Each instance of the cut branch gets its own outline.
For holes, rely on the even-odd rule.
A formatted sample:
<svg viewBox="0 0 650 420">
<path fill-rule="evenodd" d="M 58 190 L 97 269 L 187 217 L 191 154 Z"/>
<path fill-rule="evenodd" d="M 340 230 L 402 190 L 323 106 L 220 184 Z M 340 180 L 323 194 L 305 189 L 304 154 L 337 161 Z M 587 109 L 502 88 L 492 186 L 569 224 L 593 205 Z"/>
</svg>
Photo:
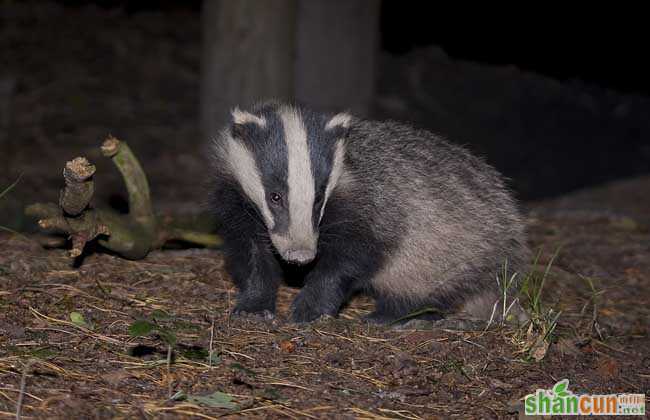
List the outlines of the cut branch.
<svg viewBox="0 0 650 420">
<path fill-rule="evenodd" d="M 87 242 L 97 239 L 100 245 L 126 258 L 133 259 L 143 259 L 152 249 L 161 247 L 168 241 L 179 240 L 213 248 L 222 244 L 219 237 L 206 231 L 189 229 L 169 218 L 159 219 L 153 213 L 148 182 L 145 174 L 139 162 L 127 144 L 109 135 L 102 145 L 101 150 L 105 156 L 110 157 L 120 172 L 127 188 L 130 212 L 126 216 L 110 210 L 92 208 L 91 202 L 94 192 L 93 176 L 96 169 L 86 158 L 80 157 L 66 163 L 63 173 L 65 186 L 61 192 L 58 205 L 51 203 L 35 203 L 24 209 L 27 215 L 39 218 L 39 227 L 45 230 L 68 234 L 73 245 L 69 253 L 71 257 L 79 257 L 82 253 Z"/>
<path fill-rule="evenodd" d="M 92 177 L 95 172 L 95 166 L 91 164 L 86 158 L 78 157 L 66 163 L 63 173 L 65 182 L 65 186 L 60 195 L 59 205 L 67 215 L 75 216 L 81 213 L 89 204 L 94 192 L 94 185 Z"/>
<path fill-rule="evenodd" d="M 140 224 L 150 226 L 152 230 L 155 220 L 152 207 L 148 182 L 145 174 L 139 162 L 131 150 L 126 143 L 120 141 L 113 136 L 109 136 L 104 142 L 101 148 L 103 155 L 111 158 L 113 162 L 121 173 L 128 192 L 129 208 L 130 215 Z"/>
</svg>

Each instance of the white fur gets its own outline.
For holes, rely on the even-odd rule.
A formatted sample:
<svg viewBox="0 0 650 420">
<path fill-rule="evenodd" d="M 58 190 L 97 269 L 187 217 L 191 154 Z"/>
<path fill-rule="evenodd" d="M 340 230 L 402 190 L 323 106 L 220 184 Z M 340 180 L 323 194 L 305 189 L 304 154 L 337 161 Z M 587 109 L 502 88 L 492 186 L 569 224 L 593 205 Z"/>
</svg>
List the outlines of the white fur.
<svg viewBox="0 0 650 420">
<path fill-rule="evenodd" d="M 263 128 L 266 127 L 267 122 L 265 118 L 257 116 L 249 112 L 243 111 L 238 108 L 234 108 L 231 113 L 235 124 L 240 124 L 253 123 Z"/>
<path fill-rule="evenodd" d="M 288 199 L 290 223 L 288 233 L 292 248 L 316 250 L 317 235 L 314 230 L 312 220 L 315 195 L 314 179 L 312 171 L 306 130 L 299 112 L 292 108 L 286 107 L 281 109 L 279 113 L 283 126 L 288 155 Z M 287 249 L 279 249 L 280 253 Z"/>
<path fill-rule="evenodd" d="M 330 130 L 336 127 L 340 127 L 347 128 L 349 127 L 352 119 L 352 116 L 346 113 L 339 113 L 332 117 L 328 122 L 325 127 L 326 130 Z"/>
<path fill-rule="evenodd" d="M 252 154 L 243 144 L 227 135 L 226 142 L 227 160 L 231 170 L 234 175 L 247 196 L 253 201 L 262 214 L 269 230 L 274 228 L 275 222 L 266 201 L 265 191 L 262 182 L 259 170 Z"/>
<path fill-rule="evenodd" d="M 324 198 L 323 204 L 320 211 L 320 216 L 319 220 L 321 220 L 323 216 L 325 207 L 328 200 L 334 188 L 338 183 L 340 178 L 343 171 L 343 162 L 345 154 L 345 146 L 343 140 L 338 140 L 335 149 L 334 156 L 332 165 L 332 169 L 329 175 Z"/>
</svg>

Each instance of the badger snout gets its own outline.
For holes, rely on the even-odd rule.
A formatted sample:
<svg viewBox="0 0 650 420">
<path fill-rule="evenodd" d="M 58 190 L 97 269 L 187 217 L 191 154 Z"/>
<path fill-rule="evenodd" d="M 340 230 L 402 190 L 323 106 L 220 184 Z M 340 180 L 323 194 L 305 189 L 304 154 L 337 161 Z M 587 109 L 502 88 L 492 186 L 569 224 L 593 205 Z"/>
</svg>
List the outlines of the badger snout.
<svg viewBox="0 0 650 420">
<path fill-rule="evenodd" d="M 303 249 L 296 249 L 294 250 L 288 250 L 283 257 L 288 262 L 294 264 L 302 265 L 307 264 L 314 260 L 315 256 L 315 250 Z"/>
<path fill-rule="evenodd" d="M 280 235 L 271 233 L 271 239 L 274 246 L 281 258 L 288 263 L 300 265 L 306 265 L 315 259 L 317 252 L 317 245 L 318 235 L 312 231 L 310 235 L 304 235 L 300 236 L 296 235 Z"/>
</svg>

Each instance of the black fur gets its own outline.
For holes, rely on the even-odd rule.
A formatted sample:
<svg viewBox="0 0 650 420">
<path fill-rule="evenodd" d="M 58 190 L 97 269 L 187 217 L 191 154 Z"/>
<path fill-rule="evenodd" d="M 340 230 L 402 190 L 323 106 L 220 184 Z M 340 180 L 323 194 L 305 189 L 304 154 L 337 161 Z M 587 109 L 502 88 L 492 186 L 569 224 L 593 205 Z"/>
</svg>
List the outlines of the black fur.
<svg viewBox="0 0 650 420">
<path fill-rule="evenodd" d="M 362 217 L 346 206 L 344 201 L 331 199 L 327 204 L 326 211 L 321 224 L 317 258 L 314 266 L 306 276 L 305 284 L 292 305 L 292 320 L 299 322 L 312 321 L 323 315 L 336 315 L 341 307 L 354 292 L 368 290 L 372 276 L 382 264 L 391 246 L 383 243 L 374 235 L 372 228 Z"/>
<path fill-rule="evenodd" d="M 323 315 L 336 315 L 352 294 L 360 291 L 376 297 L 376 310 L 366 318 L 372 322 L 384 323 L 394 321 L 426 307 L 435 309 L 427 317 L 436 319 L 457 311 L 469 300 L 494 292 L 494 276 L 505 259 L 510 261 L 508 274 L 520 271 L 528 255 L 521 221 L 513 200 L 496 171 L 464 149 L 429 133 L 398 124 L 356 121 L 350 129 L 339 127 L 332 131 L 323 129 L 332 116 L 301 109 L 302 119 L 306 128 L 315 185 L 314 224 L 319 233 L 316 259 L 308 266 L 288 271 L 304 274 L 304 285 L 292 304 L 290 317 L 297 322 L 310 322 Z M 224 241 L 226 268 L 240 291 L 234 313 L 274 314 L 277 290 L 282 279 L 287 277 L 287 266 L 276 253 L 259 209 L 246 196 L 217 156 L 212 202 Z M 409 207 L 409 199 L 414 196 L 431 209 L 436 218 L 423 220 L 422 229 L 430 235 L 436 248 L 424 264 L 420 259 L 412 263 L 449 269 L 431 274 L 429 289 L 400 297 L 373 282 L 381 269 L 412 239 L 406 235 L 430 209 Z M 264 128 L 252 123 L 231 125 L 230 135 L 244 142 L 254 155 L 259 168 L 267 197 L 274 192 L 287 196 L 287 154 L 281 122 L 276 113 L 280 104 L 266 104 L 252 111 L 268 122 Z M 336 139 L 350 136 L 346 149 L 345 168 L 354 178 L 352 185 L 334 191 L 326 204 L 323 219 L 319 222 L 320 210 L 332 164 Z M 274 231 L 286 230 L 289 222 L 287 206 L 269 206 L 276 223 Z M 436 240 L 437 232 L 448 236 Z"/>
<path fill-rule="evenodd" d="M 213 202 L 219 204 L 213 206 L 217 220 L 221 221 L 218 230 L 224 241 L 223 249 L 226 265 L 225 267 L 239 291 L 237 303 L 233 311 L 236 314 L 247 313 L 252 314 L 275 313 L 275 308 L 277 289 L 282 279 L 282 271 L 278 262 L 272 251 L 266 228 L 256 209 L 247 201 L 234 183 L 225 183 L 213 191 Z"/>
</svg>

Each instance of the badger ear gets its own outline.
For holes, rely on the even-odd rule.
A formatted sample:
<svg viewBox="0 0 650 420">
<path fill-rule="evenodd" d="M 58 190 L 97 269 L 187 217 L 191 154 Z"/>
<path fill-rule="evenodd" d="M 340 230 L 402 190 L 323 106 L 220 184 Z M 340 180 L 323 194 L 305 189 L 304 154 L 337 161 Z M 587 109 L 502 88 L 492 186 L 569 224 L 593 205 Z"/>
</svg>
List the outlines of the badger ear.
<svg viewBox="0 0 650 420">
<path fill-rule="evenodd" d="M 351 115 L 345 112 L 334 115 L 334 116 L 329 119 L 325 125 L 325 131 L 330 132 L 337 138 L 346 137 L 353 119 Z"/>
<path fill-rule="evenodd" d="M 231 112 L 232 122 L 230 130 L 231 134 L 234 138 L 245 139 L 250 134 L 252 129 L 251 124 L 263 128 L 266 126 L 266 119 L 258 116 L 249 112 L 240 110 L 237 106 Z"/>
<path fill-rule="evenodd" d="M 331 130 L 338 127 L 345 129 L 348 129 L 350 125 L 352 120 L 352 116 L 345 112 L 343 113 L 339 113 L 335 115 L 326 123 L 325 128 L 327 130 Z"/>
<path fill-rule="evenodd" d="M 231 112 L 232 119 L 233 125 L 242 125 L 246 124 L 251 123 L 255 124 L 261 127 L 266 127 L 266 119 L 249 112 L 240 110 L 237 106 Z"/>
</svg>

